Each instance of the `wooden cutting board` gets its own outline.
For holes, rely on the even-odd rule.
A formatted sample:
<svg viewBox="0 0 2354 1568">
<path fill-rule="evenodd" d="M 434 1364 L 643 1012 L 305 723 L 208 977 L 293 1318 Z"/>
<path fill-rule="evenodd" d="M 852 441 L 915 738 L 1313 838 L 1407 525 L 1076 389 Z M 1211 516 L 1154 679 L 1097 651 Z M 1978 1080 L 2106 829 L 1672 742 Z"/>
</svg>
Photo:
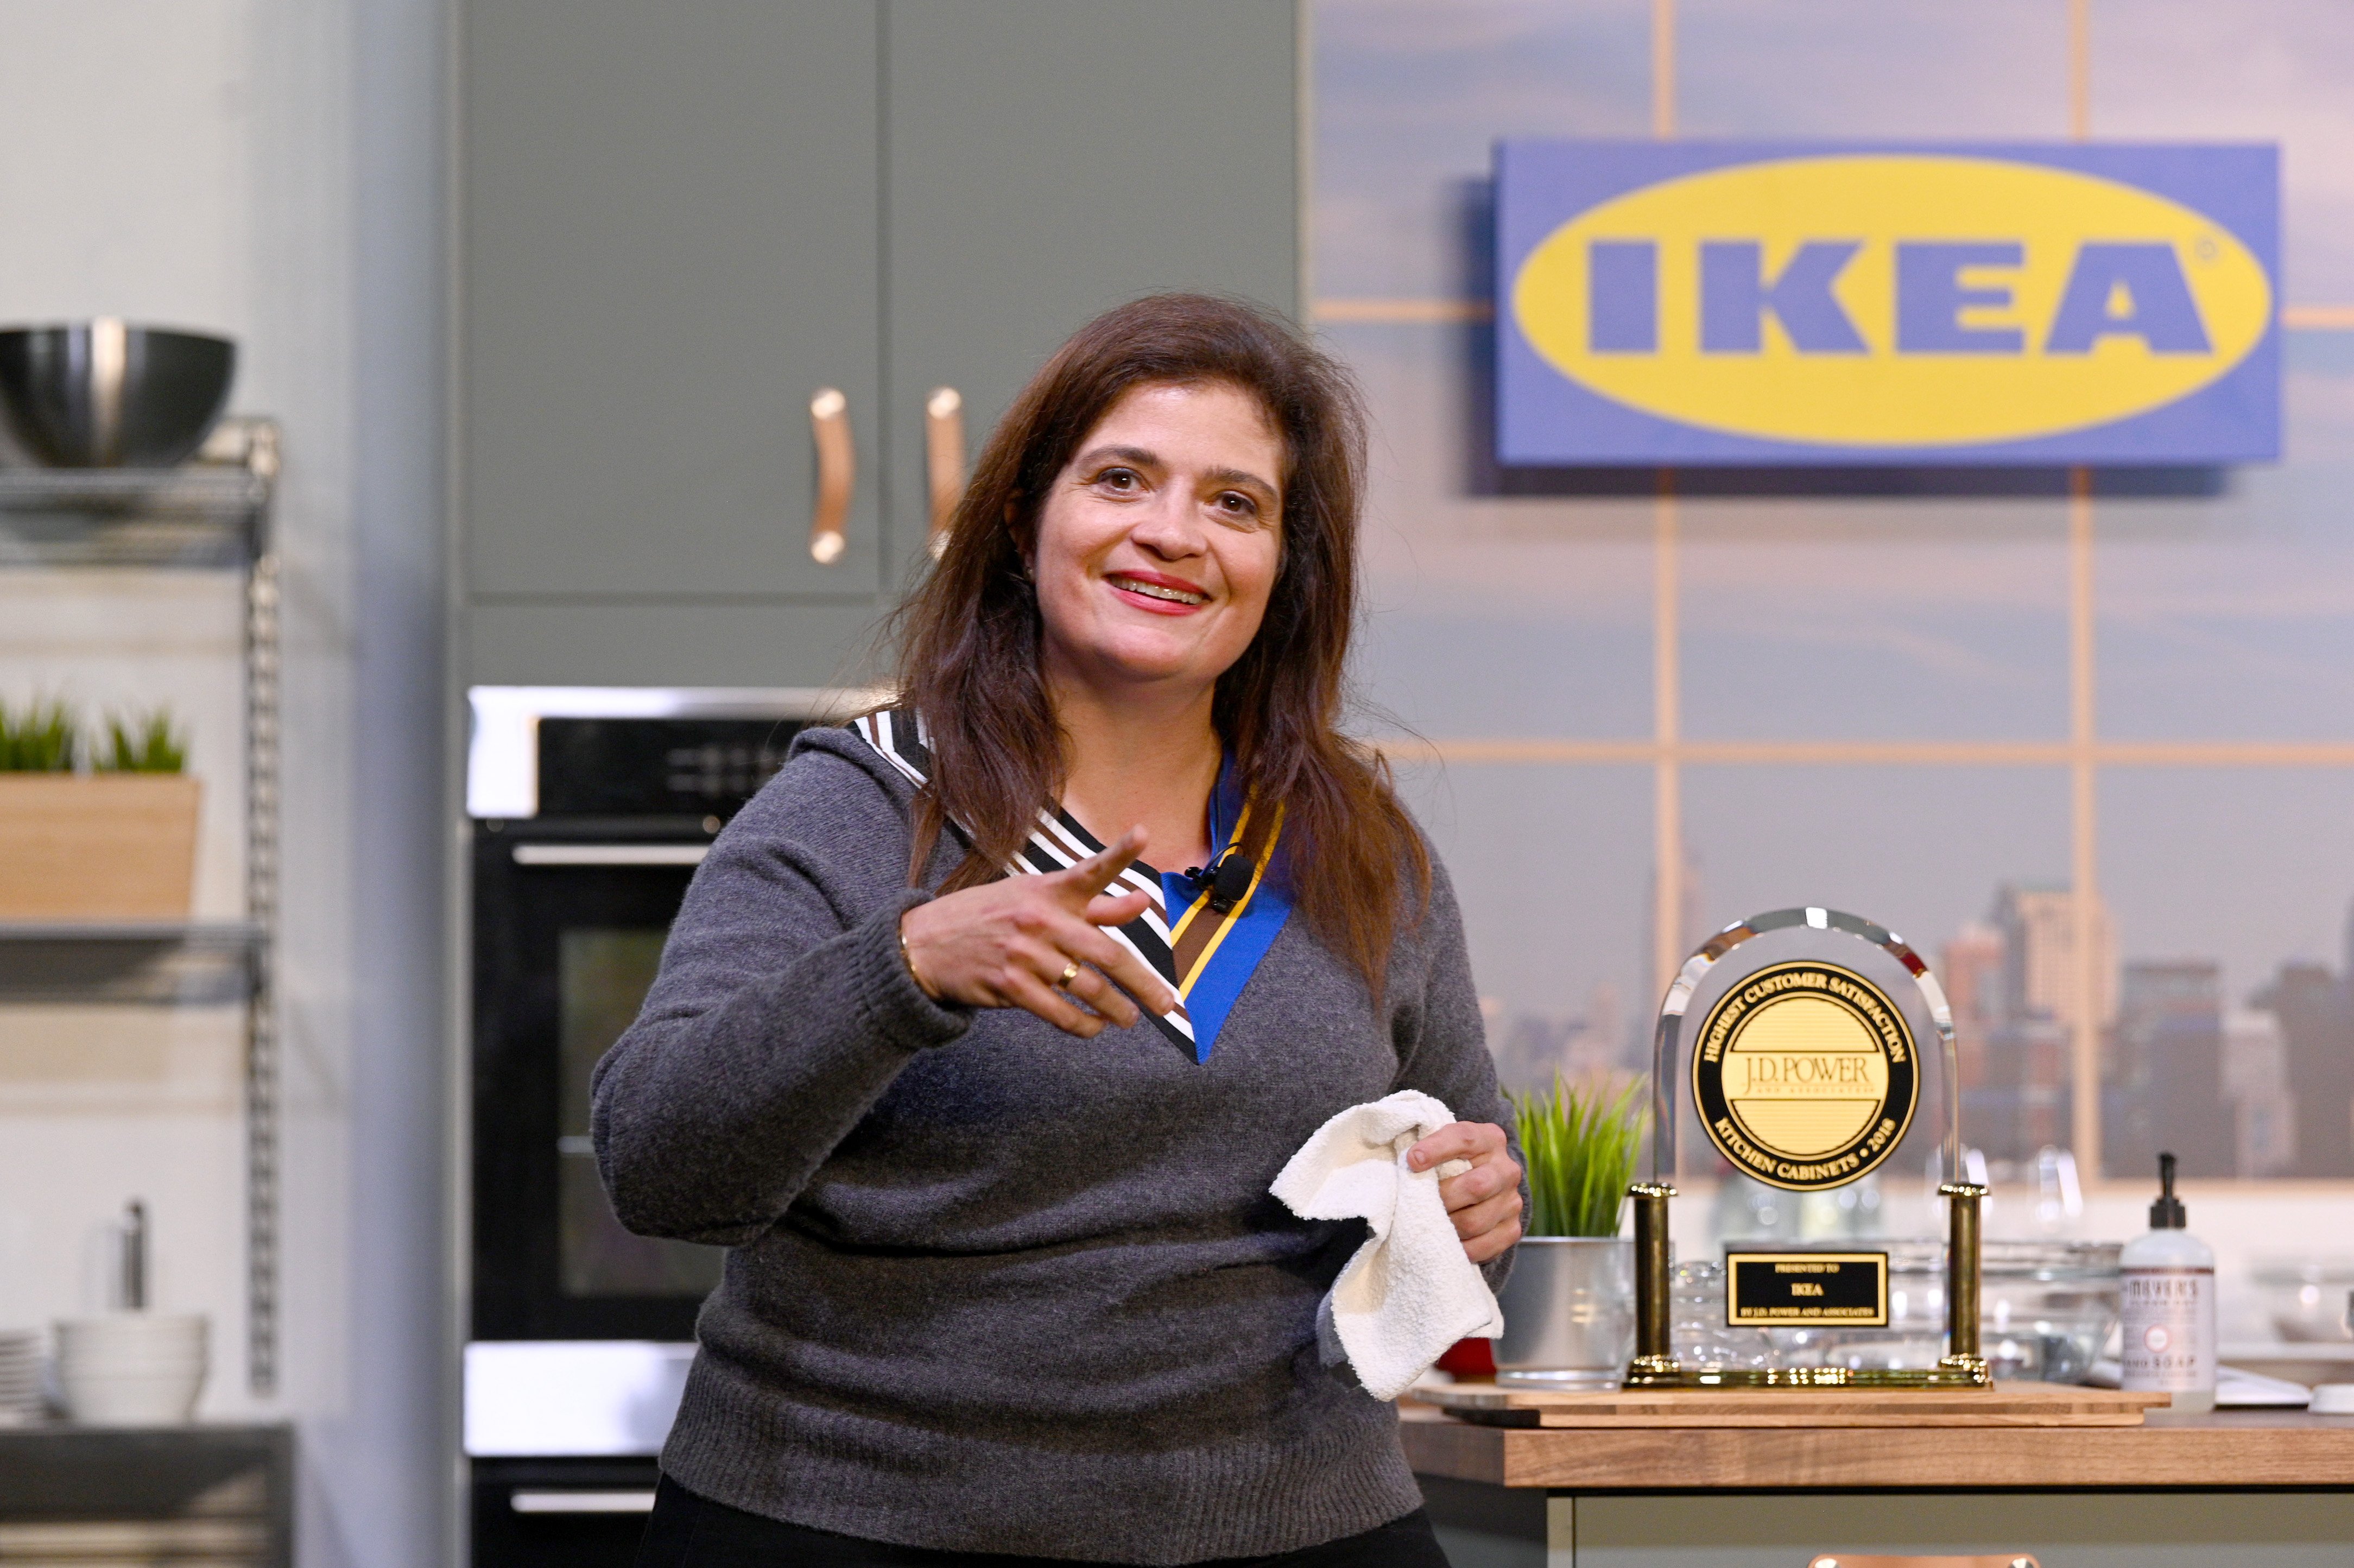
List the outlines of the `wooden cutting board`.
<svg viewBox="0 0 2354 1568">
<path fill-rule="evenodd" d="M 2169 1404 L 2169 1395 L 2010 1381 L 1987 1389 L 1812 1389 L 1640 1390 L 1592 1393 L 1556 1393 L 1479 1383 L 1416 1386 L 1409 1395 L 1467 1420 L 1489 1425 L 1557 1427 L 2130 1426 L 2142 1425 L 2145 1409 Z"/>
</svg>

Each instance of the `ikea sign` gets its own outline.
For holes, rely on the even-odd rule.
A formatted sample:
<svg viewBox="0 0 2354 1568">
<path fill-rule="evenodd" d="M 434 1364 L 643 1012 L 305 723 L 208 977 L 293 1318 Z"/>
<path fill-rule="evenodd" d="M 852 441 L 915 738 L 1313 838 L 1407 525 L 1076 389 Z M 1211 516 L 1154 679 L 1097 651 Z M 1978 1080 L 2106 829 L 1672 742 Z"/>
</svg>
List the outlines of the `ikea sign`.
<svg viewBox="0 0 2354 1568">
<path fill-rule="evenodd" d="M 2278 152 L 2270 146 L 2117 145 L 1890 147 L 1510 141 L 1498 147 L 1498 458 L 1510 465 L 2216 463 L 2276 458 L 2279 445 Z"/>
</svg>

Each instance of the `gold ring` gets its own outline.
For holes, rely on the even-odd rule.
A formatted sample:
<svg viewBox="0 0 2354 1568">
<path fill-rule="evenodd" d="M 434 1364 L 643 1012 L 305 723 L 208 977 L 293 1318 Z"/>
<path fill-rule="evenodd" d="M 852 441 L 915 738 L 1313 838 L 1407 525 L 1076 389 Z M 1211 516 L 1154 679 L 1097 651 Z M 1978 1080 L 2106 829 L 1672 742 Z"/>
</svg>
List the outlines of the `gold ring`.
<svg viewBox="0 0 2354 1568">
<path fill-rule="evenodd" d="M 1080 974 L 1081 967 L 1077 962 L 1074 961 L 1068 964 L 1056 981 L 1057 988 L 1066 988 Z"/>
</svg>

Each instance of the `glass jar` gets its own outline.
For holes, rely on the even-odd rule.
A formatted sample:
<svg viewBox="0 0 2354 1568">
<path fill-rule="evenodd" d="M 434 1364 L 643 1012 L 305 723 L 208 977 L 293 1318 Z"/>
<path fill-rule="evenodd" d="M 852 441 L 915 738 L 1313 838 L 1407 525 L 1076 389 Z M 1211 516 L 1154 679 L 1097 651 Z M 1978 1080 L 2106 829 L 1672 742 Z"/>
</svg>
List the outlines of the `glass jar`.
<svg viewBox="0 0 2354 1568">
<path fill-rule="evenodd" d="M 1775 1348 L 1765 1330 L 1730 1328 L 1725 1321 L 1725 1269 L 1720 1262 L 1698 1262 L 1675 1265 L 1671 1276 L 1671 1341 L 1676 1361 L 1686 1370 L 1769 1369 L 1777 1365 Z"/>
</svg>

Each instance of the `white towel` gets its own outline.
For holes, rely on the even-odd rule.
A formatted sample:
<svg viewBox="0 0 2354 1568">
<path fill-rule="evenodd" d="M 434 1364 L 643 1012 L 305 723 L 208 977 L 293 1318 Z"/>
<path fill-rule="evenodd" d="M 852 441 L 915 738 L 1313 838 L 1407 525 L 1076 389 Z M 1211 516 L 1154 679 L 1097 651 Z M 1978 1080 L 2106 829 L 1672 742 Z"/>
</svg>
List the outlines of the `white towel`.
<svg viewBox="0 0 2354 1568">
<path fill-rule="evenodd" d="M 1405 1157 L 1416 1142 L 1456 1119 L 1443 1102 L 1420 1092 L 1403 1091 L 1333 1116 L 1293 1155 L 1269 1190 L 1295 1213 L 1308 1219 L 1364 1218 L 1373 1234 L 1350 1260 L 1319 1309 L 1319 1331 L 1328 1364 L 1345 1355 L 1363 1386 L 1377 1399 L 1394 1399 L 1424 1373 L 1450 1345 L 1464 1338 L 1494 1338 L 1503 1330 L 1500 1310 L 1479 1269 L 1466 1256 L 1439 1191 L 1440 1180 L 1470 1168 L 1456 1160 L 1426 1172 L 1410 1170 Z"/>
</svg>

